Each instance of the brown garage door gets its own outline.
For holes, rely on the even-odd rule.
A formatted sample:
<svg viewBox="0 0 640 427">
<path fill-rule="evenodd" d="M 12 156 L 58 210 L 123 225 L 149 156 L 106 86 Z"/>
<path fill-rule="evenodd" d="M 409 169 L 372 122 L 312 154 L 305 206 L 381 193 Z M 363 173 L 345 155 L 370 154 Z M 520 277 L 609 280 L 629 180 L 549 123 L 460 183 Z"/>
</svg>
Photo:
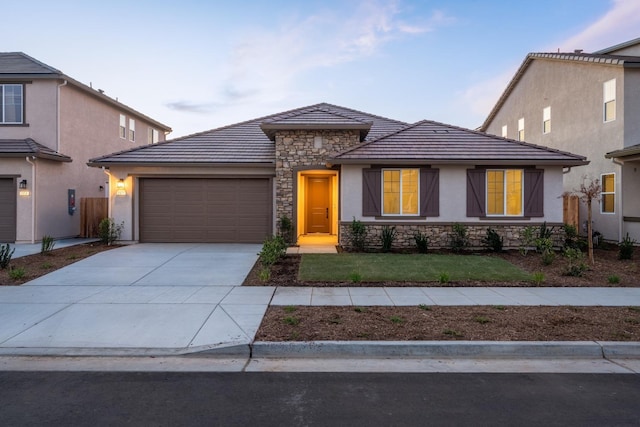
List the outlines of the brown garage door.
<svg viewBox="0 0 640 427">
<path fill-rule="evenodd" d="M 0 178 L 0 242 L 15 242 L 16 236 L 16 186 L 13 178 Z"/>
<path fill-rule="evenodd" d="M 272 213 L 272 193 L 270 180 L 258 178 L 209 179 L 175 178 L 140 178 L 140 242 L 161 242 L 260 243 L 271 233 Z"/>
</svg>

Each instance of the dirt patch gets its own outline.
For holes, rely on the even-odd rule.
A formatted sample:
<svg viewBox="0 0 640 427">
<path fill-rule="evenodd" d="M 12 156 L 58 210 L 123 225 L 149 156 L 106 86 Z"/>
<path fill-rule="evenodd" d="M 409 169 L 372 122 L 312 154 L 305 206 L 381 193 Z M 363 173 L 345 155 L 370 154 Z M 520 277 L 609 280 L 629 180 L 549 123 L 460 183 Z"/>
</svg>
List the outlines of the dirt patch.
<svg viewBox="0 0 640 427">
<path fill-rule="evenodd" d="M 595 266 L 587 265 L 587 269 L 580 278 L 566 275 L 569 261 L 558 252 L 551 265 L 544 265 L 539 254 L 532 252 L 524 256 L 517 251 L 506 251 L 500 254 L 490 253 L 482 253 L 486 256 L 499 257 L 532 274 L 541 272 L 544 280 L 538 284 L 531 281 L 515 282 L 454 281 L 443 284 L 437 281 L 427 282 L 322 282 L 300 281 L 297 276 L 301 255 L 287 255 L 271 268 L 271 278 L 265 282 L 260 280 L 259 273 L 261 266 L 258 261 L 242 285 L 249 286 L 304 286 L 327 287 L 373 287 L 384 286 L 388 287 L 441 286 L 462 286 L 466 287 L 485 286 L 528 287 L 532 286 L 561 287 L 640 287 L 640 261 L 636 259 L 630 260 L 619 260 L 617 248 L 613 246 L 607 249 L 595 249 Z"/>
<path fill-rule="evenodd" d="M 336 340 L 340 341 L 377 340 L 411 341 L 420 340 L 519 341 L 577 341 L 592 340 L 615 341 L 640 341 L 640 307 L 544 307 L 502 306 L 444 307 L 440 306 L 402 307 L 314 307 L 300 306 L 292 307 L 270 306 L 256 335 L 257 341 L 299 341 Z"/>
<path fill-rule="evenodd" d="M 53 250 L 45 254 L 37 254 L 16 258 L 11 260 L 8 268 L 4 269 L 0 269 L 0 286 L 13 286 L 21 284 L 39 277 L 100 252 L 120 247 L 120 245 L 107 245 L 100 243 L 88 243 Z M 16 273 L 22 270 L 25 273 L 20 276 Z M 14 271 L 12 279 L 11 269 Z"/>
</svg>

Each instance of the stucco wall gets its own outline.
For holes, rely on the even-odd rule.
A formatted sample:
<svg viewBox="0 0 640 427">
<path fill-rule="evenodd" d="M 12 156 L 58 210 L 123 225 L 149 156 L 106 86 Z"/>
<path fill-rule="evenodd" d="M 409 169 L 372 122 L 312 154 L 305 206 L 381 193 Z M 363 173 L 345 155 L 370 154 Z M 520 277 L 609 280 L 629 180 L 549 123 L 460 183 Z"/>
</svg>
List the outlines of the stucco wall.
<svg viewBox="0 0 640 427">
<path fill-rule="evenodd" d="M 453 222 L 470 223 L 483 223 L 482 219 L 466 217 L 466 170 L 473 166 L 447 165 L 433 165 L 440 170 L 440 216 L 417 220 L 418 222 L 435 223 L 449 223 Z M 343 222 L 355 218 L 361 221 L 370 222 L 375 221 L 375 217 L 362 217 L 362 170 L 370 165 L 343 165 L 341 172 L 341 190 L 340 194 L 341 218 Z M 563 212 L 562 193 L 562 170 L 558 167 L 546 167 L 544 175 L 544 187 L 545 191 L 544 208 L 545 217 L 539 218 L 532 218 L 529 222 L 538 223 L 544 221 L 561 224 Z M 388 222 L 404 222 L 400 220 L 384 220 Z M 504 221 L 511 222 L 514 220 L 508 218 Z"/>
<path fill-rule="evenodd" d="M 625 82 L 622 67 L 605 65 L 583 64 L 575 62 L 535 59 L 530 65 L 487 129 L 487 133 L 501 135 L 502 125 L 508 125 L 508 138 L 517 139 L 518 119 L 525 117 L 525 140 L 531 143 L 559 149 L 586 156 L 590 162 L 589 166 L 576 167 L 564 176 L 564 189 L 571 192 L 579 187 L 585 175 L 600 179 L 601 174 L 616 173 L 616 188 L 620 188 L 620 167 L 604 157 L 607 152 L 623 148 L 625 144 Z M 594 229 L 600 231 L 606 239 L 617 240 L 619 235 L 620 212 L 618 196 L 616 214 L 601 214 L 599 203 L 593 207 Z M 605 123 L 603 119 L 603 82 L 616 78 L 616 120 Z M 551 106 L 551 133 L 542 134 L 543 108 Z M 586 207 L 580 206 L 580 219 L 582 223 L 586 220 Z"/>
</svg>

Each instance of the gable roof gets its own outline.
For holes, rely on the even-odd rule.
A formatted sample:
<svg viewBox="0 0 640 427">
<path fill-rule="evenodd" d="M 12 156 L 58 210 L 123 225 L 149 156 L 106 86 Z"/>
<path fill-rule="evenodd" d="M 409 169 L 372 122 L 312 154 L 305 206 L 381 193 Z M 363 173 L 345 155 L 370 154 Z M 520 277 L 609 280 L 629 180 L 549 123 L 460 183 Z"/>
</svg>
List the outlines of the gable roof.
<svg viewBox="0 0 640 427">
<path fill-rule="evenodd" d="M 501 164 L 518 165 L 551 165 L 574 166 L 588 164 L 585 157 L 528 143 L 508 139 L 428 120 L 427 119 L 393 133 L 342 151 L 332 158 L 331 162 L 338 164 L 352 163 L 421 164 L 427 163 L 436 164 L 472 164 L 497 165 Z"/>
<path fill-rule="evenodd" d="M 190 135 L 164 142 L 132 149 L 96 158 L 90 159 L 88 164 L 92 166 L 104 166 L 121 164 L 132 165 L 180 165 L 185 166 L 198 165 L 271 166 L 275 165 L 275 146 L 268 135 L 278 126 L 320 129 L 320 125 L 357 127 L 364 126 L 369 127 L 366 139 L 371 139 L 407 126 L 407 123 L 365 113 L 326 103 L 320 103 L 235 124 Z"/>
<path fill-rule="evenodd" d="M 630 146 L 623 149 L 613 151 L 605 154 L 605 158 L 620 159 L 626 161 L 640 160 L 640 144 L 635 144 L 637 145 Z"/>
<path fill-rule="evenodd" d="M 87 94 L 131 115 L 136 116 L 150 123 L 155 127 L 165 132 L 170 132 L 171 128 L 106 95 L 102 91 L 94 89 L 66 75 L 59 70 L 45 64 L 29 56 L 22 52 L 0 52 L 0 79 L 7 81 L 15 80 L 34 79 L 56 79 L 65 80 L 70 84 Z"/>
<path fill-rule="evenodd" d="M 30 138 L 25 139 L 4 139 L 0 140 L 0 158 L 11 158 L 15 157 L 19 158 L 27 156 L 35 156 L 33 157 L 63 162 L 71 162 L 73 158 L 57 152 L 45 146 L 38 143 Z"/>
<path fill-rule="evenodd" d="M 515 74 L 483 123 L 478 130 L 485 131 L 493 120 L 530 65 L 535 60 L 551 60 L 569 62 L 578 62 L 593 65 L 608 65 L 632 68 L 640 67 L 640 56 L 634 56 L 615 55 L 601 54 L 570 53 L 529 53 Z"/>
</svg>

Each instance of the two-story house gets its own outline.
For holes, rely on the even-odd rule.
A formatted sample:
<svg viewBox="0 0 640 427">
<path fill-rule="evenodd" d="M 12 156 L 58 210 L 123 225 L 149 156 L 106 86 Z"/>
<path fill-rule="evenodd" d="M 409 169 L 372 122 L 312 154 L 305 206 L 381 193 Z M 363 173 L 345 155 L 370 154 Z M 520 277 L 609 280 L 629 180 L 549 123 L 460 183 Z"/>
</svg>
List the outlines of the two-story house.
<svg viewBox="0 0 640 427">
<path fill-rule="evenodd" d="M 565 170 L 564 188 L 568 193 L 578 189 L 583 180 L 599 179 L 602 189 L 601 201 L 593 206 L 593 226 L 606 240 L 620 241 L 627 233 L 640 242 L 640 99 L 640 38 L 589 54 L 578 51 L 571 53 L 529 53 L 479 130 L 492 134 L 580 154 L 591 161 L 588 167 Z M 580 204 L 580 228 L 585 231 L 587 214 L 585 206 Z"/>
<path fill-rule="evenodd" d="M 76 81 L 62 72 L 20 52 L 0 54 L 0 242 L 38 242 L 44 235 L 59 238 L 78 236 L 80 228 L 79 200 L 84 197 L 107 197 L 109 178 L 103 170 L 86 167 L 88 159 L 104 154 L 162 141 L 171 128 L 107 96 L 101 91 Z"/>
</svg>

